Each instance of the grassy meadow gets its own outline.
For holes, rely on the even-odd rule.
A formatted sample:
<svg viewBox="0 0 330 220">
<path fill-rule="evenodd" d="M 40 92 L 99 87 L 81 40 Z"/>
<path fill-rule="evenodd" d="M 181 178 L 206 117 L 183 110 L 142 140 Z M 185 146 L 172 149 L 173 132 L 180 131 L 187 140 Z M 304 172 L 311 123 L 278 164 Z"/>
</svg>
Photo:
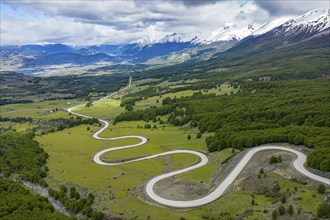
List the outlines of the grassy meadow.
<svg viewBox="0 0 330 220">
<path fill-rule="evenodd" d="M 270 213 L 263 213 L 262 210 L 268 210 L 277 199 L 260 195 L 254 195 L 257 206 L 251 207 L 251 192 L 241 190 L 232 192 L 215 202 L 197 209 L 189 209 L 185 210 L 163 207 L 152 203 L 143 193 L 144 184 L 152 178 L 165 172 L 169 172 L 167 164 L 170 158 L 172 170 L 183 168 L 197 162 L 197 158 L 193 155 L 179 154 L 147 160 L 115 166 L 104 166 L 93 163 L 92 158 L 95 153 L 103 149 L 137 143 L 138 140 L 128 139 L 109 141 L 95 140 L 90 135 L 100 127 L 94 126 L 88 131 L 85 125 L 38 137 L 37 139 L 49 155 L 48 166 L 50 170 L 47 180 L 51 187 L 56 187 L 60 184 L 66 184 L 78 187 L 82 191 L 88 191 L 96 194 L 96 207 L 111 216 L 117 216 L 127 219 L 178 219 L 182 218 L 191 219 L 212 218 L 219 219 L 219 216 L 225 216 L 229 213 L 244 215 L 245 210 L 254 210 L 246 215 L 246 219 L 267 219 Z M 149 137 L 149 142 L 142 146 L 131 149 L 111 152 L 103 156 L 108 159 L 123 159 L 149 155 L 176 149 L 189 149 L 207 152 L 203 139 L 198 139 L 193 135 L 192 140 L 187 140 L 187 135 L 191 130 L 181 130 L 177 127 L 170 127 L 151 129 L 137 128 L 138 124 L 142 125 L 141 121 L 119 123 L 101 134 L 105 137 L 134 134 Z M 176 176 L 177 181 L 196 183 L 201 181 L 208 183 L 214 174 L 221 166 L 221 162 L 233 153 L 230 148 L 210 155 L 210 163 L 203 167 L 190 172 Z M 323 197 L 304 186 L 289 181 L 274 173 L 268 177 L 278 181 L 284 191 L 299 186 L 300 191 L 295 196 L 303 198 L 299 203 L 305 212 L 315 212 L 316 204 L 322 201 Z M 312 200 L 313 206 L 309 205 Z"/>
<path fill-rule="evenodd" d="M 60 184 L 77 187 L 81 193 L 93 192 L 96 198 L 94 207 L 110 216 L 126 219 L 155 219 L 159 220 L 178 219 L 230 219 L 239 216 L 245 219 L 269 219 L 270 213 L 273 209 L 278 207 L 279 198 L 253 194 L 249 191 L 240 189 L 233 190 L 229 189 L 226 195 L 212 203 L 195 209 L 177 209 L 161 206 L 152 202 L 144 193 L 145 184 L 152 178 L 160 174 L 183 168 L 198 162 L 199 158 L 189 154 L 177 154 L 115 166 L 104 166 L 95 164 L 92 159 L 97 152 L 104 149 L 139 143 L 137 139 L 122 139 L 113 141 L 99 140 L 92 138 L 92 134 L 101 127 L 82 125 L 36 137 L 36 139 L 49 155 L 47 163 L 49 170 L 46 180 L 52 188 L 59 188 Z M 138 135 L 148 137 L 148 143 L 139 147 L 106 153 L 102 157 L 108 160 L 119 160 L 140 157 L 180 149 L 196 150 L 207 154 L 209 158 L 209 163 L 203 167 L 177 176 L 169 180 L 189 184 L 201 184 L 206 188 L 212 187 L 212 179 L 222 165 L 221 163 L 235 152 L 231 148 L 209 154 L 204 139 L 212 133 L 204 134 L 200 140 L 196 138 L 198 130 L 187 127 L 177 127 L 155 122 L 148 122 L 152 128 L 148 129 L 143 128 L 146 122 L 142 121 L 131 121 L 129 122 L 122 122 L 112 125 L 101 134 L 102 137 L 112 137 L 128 135 Z M 61 111 L 50 113 L 48 109 L 61 108 L 67 108 L 81 104 L 74 110 L 79 113 L 111 121 L 120 113 L 126 111 L 124 107 L 120 107 L 121 100 L 111 99 L 95 100 L 90 107 L 73 100 L 59 100 L 36 103 L 7 105 L 1 107 L 2 117 L 31 117 L 35 119 L 48 119 L 64 117 L 71 117 L 68 113 Z M 267 176 L 280 184 L 282 192 L 294 192 L 294 197 L 300 201 L 292 200 L 288 201 L 294 205 L 295 210 L 302 209 L 304 213 L 315 213 L 318 205 L 323 201 L 323 196 L 308 188 L 298 183 L 292 182 L 275 173 L 271 173 Z M 146 100 L 136 102 L 135 109 L 144 109 L 153 105 L 160 106 L 163 98 L 172 97 L 190 96 L 197 91 L 187 90 L 174 93 L 170 93 L 159 96 L 150 97 Z M 234 88 L 227 85 L 220 86 L 202 93 L 214 93 L 218 95 L 228 94 L 238 92 Z M 10 122 L 4 122 L 1 126 L 13 126 L 17 130 L 24 130 L 34 126 L 27 123 L 23 124 Z M 127 92 L 135 92 L 147 88 L 147 86 L 132 85 Z M 175 86 L 175 84 L 163 82 L 164 86 Z M 251 206 L 252 194 L 256 205 Z M 166 116 L 161 116 L 162 120 L 166 121 Z M 190 133 L 191 140 L 186 139 Z M 299 190 L 295 191 L 296 186 Z"/>
</svg>

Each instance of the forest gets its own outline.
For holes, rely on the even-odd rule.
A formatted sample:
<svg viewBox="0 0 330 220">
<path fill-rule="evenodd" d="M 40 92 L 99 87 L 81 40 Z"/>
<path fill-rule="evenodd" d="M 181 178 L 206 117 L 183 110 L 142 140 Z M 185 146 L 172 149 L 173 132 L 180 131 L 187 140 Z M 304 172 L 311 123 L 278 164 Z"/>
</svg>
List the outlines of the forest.
<svg viewBox="0 0 330 220">
<path fill-rule="evenodd" d="M 164 115 L 168 115 L 168 123 L 175 125 L 181 125 L 189 123 L 191 127 L 198 127 L 201 133 L 214 132 L 216 133 L 206 139 L 207 146 L 210 152 L 221 150 L 225 148 L 231 147 L 239 149 L 253 147 L 262 144 L 278 142 L 286 142 L 298 145 L 305 145 L 314 149 L 312 154 L 308 158 L 308 165 L 313 168 L 325 171 L 330 171 L 330 116 L 328 112 L 330 108 L 330 84 L 329 80 L 315 79 L 317 80 L 295 80 L 267 82 L 246 82 L 240 84 L 240 90 L 237 94 L 218 96 L 213 94 L 203 95 L 200 93 L 196 93 L 192 96 L 175 99 L 163 99 L 163 107 L 155 107 L 144 110 L 137 110 L 123 113 L 116 117 L 115 122 L 127 120 L 143 120 L 147 121 L 151 120 L 156 121 L 158 116 Z"/>
<path fill-rule="evenodd" d="M 124 74 L 115 74 L 95 76 L 77 75 L 55 76 L 42 78 L 25 75 L 14 72 L 4 72 L 0 72 L 0 92 L 3 98 L 0 99 L 0 105 L 20 103 L 30 103 L 35 101 L 61 99 L 73 99 L 77 98 L 82 99 L 88 99 L 105 95 L 118 90 L 122 87 L 127 85 L 128 79 L 128 75 Z"/>
<path fill-rule="evenodd" d="M 47 188 L 47 183 L 43 178 L 47 176 L 47 172 L 48 168 L 45 166 L 48 155 L 39 145 L 37 141 L 33 140 L 33 133 L 21 133 L 9 131 L 4 133 L 0 134 L 0 172 L 6 177 L 15 176 L 19 179 L 28 181 L 33 183 L 37 183 Z"/>
<path fill-rule="evenodd" d="M 47 176 L 48 169 L 46 165 L 48 154 L 42 149 L 37 141 L 33 140 L 34 136 L 34 132 L 18 132 L 8 131 L 0 134 L 0 171 L 5 178 L 14 178 L 18 180 L 23 180 L 38 184 L 44 187 L 48 187 L 47 183 L 43 178 Z M 0 178 L 0 183 L 1 202 L 4 202 L 0 209 L 0 219 L 25 219 L 24 216 L 27 215 L 33 219 L 68 219 L 67 217 L 55 212 L 53 206 L 49 204 L 47 199 L 39 196 L 33 195 L 25 188 L 12 180 Z M 70 192 L 65 185 L 61 185 L 58 191 L 52 188 L 48 189 L 49 195 L 60 201 L 71 213 L 76 214 L 83 215 L 94 220 L 100 220 L 104 218 L 104 213 L 95 210 L 91 207 L 94 201 L 94 195 L 89 192 L 87 196 L 81 195 L 75 187 L 71 187 Z M 87 122 L 92 123 L 96 121 L 93 119 L 82 119 Z"/>
<path fill-rule="evenodd" d="M 50 196 L 51 196 L 57 200 L 59 200 L 66 208 L 68 210 L 72 213 L 76 214 L 78 213 L 92 219 L 93 220 L 102 220 L 104 217 L 104 213 L 100 211 L 97 211 L 92 208 L 92 204 L 94 203 L 94 196 L 91 192 L 85 197 L 78 192 L 75 187 L 71 187 L 69 190 L 65 185 L 61 185 L 59 190 L 57 190 L 50 188 L 48 191 Z"/>
<path fill-rule="evenodd" d="M 22 185 L 11 180 L 4 179 L 3 177 L 0 177 L 0 219 L 7 220 L 19 219 L 32 220 L 67 220 L 75 218 L 70 218 L 62 214 L 55 210 L 53 206 L 49 203 L 47 198 L 37 195 L 33 194 L 27 189 L 22 186 Z"/>
</svg>

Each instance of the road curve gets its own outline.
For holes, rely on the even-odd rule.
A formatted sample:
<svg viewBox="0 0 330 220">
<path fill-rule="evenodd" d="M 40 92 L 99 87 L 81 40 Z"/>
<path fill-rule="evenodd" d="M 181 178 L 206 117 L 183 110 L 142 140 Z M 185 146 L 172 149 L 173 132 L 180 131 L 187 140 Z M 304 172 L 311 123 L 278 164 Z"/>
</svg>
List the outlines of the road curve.
<svg viewBox="0 0 330 220">
<path fill-rule="evenodd" d="M 145 160 L 167 155 L 176 154 L 181 154 L 183 153 L 197 155 L 201 160 L 196 164 L 179 170 L 157 176 L 151 179 L 146 186 L 146 193 L 154 201 L 163 205 L 178 208 L 189 208 L 201 206 L 212 202 L 218 199 L 234 181 L 246 165 L 255 154 L 261 151 L 268 150 L 278 150 L 287 151 L 296 155 L 297 157 L 293 163 L 295 169 L 302 174 L 312 179 L 328 185 L 330 185 L 330 179 L 325 178 L 314 174 L 305 169 L 304 164 L 306 161 L 306 155 L 299 151 L 286 147 L 273 145 L 261 146 L 249 149 L 245 155 L 230 174 L 225 178 L 221 184 L 217 186 L 214 190 L 204 197 L 194 200 L 184 201 L 172 200 L 164 198 L 156 194 L 154 190 L 155 184 L 160 181 L 169 177 L 196 169 L 205 165 L 208 163 L 208 159 L 206 155 L 200 152 L 189 150 L 175 150 L 148 156 L 136 159 L 128 160 L 124 162 L 113 163 L 102 161 L 101 157 L 104 153 L 141 146 L 149 141 L 146 137 L 134 135 L 107 138 L 103 137 L 100 137 L 100 133 L 109 127 L 109 123 L 101 119 L 97 119 L 104 125 L 98 131 L 93 134 L 93 138 L 101 140 L 115 140 L 129 138 L 133 138 L 140 139 L 140 142 L 136 144 L 106 149 L 99 152 L 94 155 L 93 160 L 96 163 L 102 165 L 112 166 Z M 67 111 L 78 116 L 88 118 L 92 118 L 92 117 L 74 112 L 73 110 L 78 106 L 67 109 Z M 128 86 L 123 89 L 125 89 L 130 86 L 131 82 L 131 77 L 130 77 Z M 114 93 L 104 98 L 111 98 Z"/>
</svg>

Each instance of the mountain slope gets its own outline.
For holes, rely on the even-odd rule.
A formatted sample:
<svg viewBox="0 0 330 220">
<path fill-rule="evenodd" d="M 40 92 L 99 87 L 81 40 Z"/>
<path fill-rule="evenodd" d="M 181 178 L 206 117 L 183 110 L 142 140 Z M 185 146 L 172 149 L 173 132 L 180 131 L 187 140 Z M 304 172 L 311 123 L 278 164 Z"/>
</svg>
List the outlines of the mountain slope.
<svg viewBox="0 0 330 220">
<path fill-rule="evenodd" d="M 158 69 L 157 72 L 166 73 L 166 76 L 177 77 L 181 79 L 186 77 L 188 79 L 192 77 L 212 80 L 217 79 L 222 80 L 226 80 L 230 79 L 235 80 L 250 79 L 255 80 L 265 76 L 271 79 L 294 79 L 324 77 L 329 77 L 330 63 L 329 65 L 330 53 L 330 28 L 326 28 L 328 24 L 328 20 L 319 18 L 326 18 L 322 15 L 329 13 L 328 11 L 324 11 L 313 14 L 313 20 L 309 15 L 307 22 L 302 23 L 300 18 L 308 16 L 301 16 L 285 23 L 264 34 L 257 36 L 251 36 L 242 40 L 227 50 L 214 54 L 209 60 L 189 60 L 184 63 Z M 149 74 L 157 74 L 150 71 Z M 316 22 L 321 20 L 323 22 Z"/>
</svg>

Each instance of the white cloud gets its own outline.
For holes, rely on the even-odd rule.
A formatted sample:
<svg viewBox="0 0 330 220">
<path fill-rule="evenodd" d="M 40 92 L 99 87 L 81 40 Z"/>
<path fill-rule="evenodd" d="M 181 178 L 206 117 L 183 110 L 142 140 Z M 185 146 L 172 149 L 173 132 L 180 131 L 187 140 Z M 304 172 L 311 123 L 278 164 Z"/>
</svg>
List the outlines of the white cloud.
<svg viewBox="0 0 330 220">
<path fill-rule="evenodd" d="M 193 0 L 141 1 L 39 1 L 25 0 L 23 1 L 7 1 L 3 3 L 12 8 L 10 13 L 1 13 L 1 44 L 53 43 L 70 43 L 79 45 L 113 43 L 117 44 L 127 42 L 141 37 L 148 36 L 152 38 L 159 38 L 173 32 L 191 34 L 213 30 L 224 23 L 233 22 L 247 23 L 252 20 L 262 22 L 273 16 L 279 16 L 278 11 L 282 12 L 289 11 L 296 13 L 307 8 L 315 6 L 305 1 L 306 7 L 296 3 L 297 7 L 294 11 L 295 5 L 282 1 L 273 1 L 262 1 L 258 2 L 250 1 L 216 1 L 212 0 L 200 2 Z M 320 3 L 318 7 L 325 6 Z"/>
<path fill-rule="evenodd" d="M 122 37 L 126 33 L 123 31 L 114 29 L 110 27 L 102 25 L 86 24 L 87 23 L 76 22 L 71 19 L 54 18 L 50 17 L 51 18 L 45 18 L 41 20 L 32 20 L 10 19 L 6 20 L 6 22 L 2 22 L 1 27 L 2 31 L 1 32 L 1 44 L 5 45 L 18 44 L 31 44 L 54 43 L 61 43 L 79 45 L 85 45 L 99 43 L 124 43 L 124 39 Z M 136 38 L 133 34 L 132 39 Z"/>
</svg>

